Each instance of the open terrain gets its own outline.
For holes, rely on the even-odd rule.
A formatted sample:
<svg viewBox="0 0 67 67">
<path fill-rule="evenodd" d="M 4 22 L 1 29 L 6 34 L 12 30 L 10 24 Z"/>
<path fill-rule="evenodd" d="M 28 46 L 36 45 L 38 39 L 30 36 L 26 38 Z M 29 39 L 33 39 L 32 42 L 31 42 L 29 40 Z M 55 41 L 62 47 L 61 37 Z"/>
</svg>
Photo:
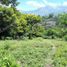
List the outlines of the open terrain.
<svg viewBox="0 0 67 67">
<path fill-rule="evenodd" d="M 27 40 L 3 40 L 5 41 L 1 40 L 0 43 L 0 60 L 2 56 L 4 59 L 4 57 L 8 57 L 9 55 L 13 56 L 16 60 L 17 64 L 20 64 L 20 67 L 67 67 L 67 42 L 65 41 L 52 40 L 39 38 L 35 38 L 37 39 Z"/>
</svg>

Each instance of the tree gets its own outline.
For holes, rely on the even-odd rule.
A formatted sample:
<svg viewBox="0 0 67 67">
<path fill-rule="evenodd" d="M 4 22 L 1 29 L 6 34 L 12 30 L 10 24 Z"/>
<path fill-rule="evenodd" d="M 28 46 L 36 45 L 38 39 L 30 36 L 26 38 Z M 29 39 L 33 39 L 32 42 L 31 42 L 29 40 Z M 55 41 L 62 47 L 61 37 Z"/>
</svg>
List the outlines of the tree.
<svg viewBox="0 0 67 67">
<path fill-rule="evenodd" d="M 61 14 L 58 16 L 58 25 L 62 27 L 67 27 L 67 14 L 65 13 Z"/>
<path fill-rule="evenodd" d="M 18 0 L 0 0 L 0 3 L 7 6 L 12 5 L 10 6 L 15 7 L 20 3 L 16 1 Z"/>
<path fill-rule="evenodd" d="M 27 30 L 27 21 L 23 18 L 22 17 L 19 19 L 19 23 L 17 23 L 17 35 L 20 36 L 24 36 L 26 34 Z"/>
<path fill-rule="evenodd" d="M 3 13 L 0 15 L 0 35 L 3 36 L 9 36 L 10 34 L 10 32 L 11 26 L 15 24 L 16 20 L 16 16 L 15 16 L 13 8 L 4 8 L 2 7 L 0 11 L 1 12 Z"/>
<path fill-rule="evenodd" d="M 27 19 L 27 24 L 29 27 L 29 36 L 28 34 L 29 38 L 30 39 L 31 39 L 33 35 L 33 28 L 35 24 L 36 26 L 36 24 L 41 22 L 41 17 L 39 16 L 29 14 L 28 16 L 27 14 L 26 21 Z"/>
<path fill-rule="evenodd" d="M 31 31 L 33 31 L 33 35 L 37 37 L 43 37 L 45 32 L 45 31 L 44 27 L 40 24 L 37 24 L 33 26 L 33 30 Z"/>
<path fill-rule="evenodd" d="M 55 16 L 53 14 L 49 14 L 48 18 L 53 18 Z"/>
</svg>

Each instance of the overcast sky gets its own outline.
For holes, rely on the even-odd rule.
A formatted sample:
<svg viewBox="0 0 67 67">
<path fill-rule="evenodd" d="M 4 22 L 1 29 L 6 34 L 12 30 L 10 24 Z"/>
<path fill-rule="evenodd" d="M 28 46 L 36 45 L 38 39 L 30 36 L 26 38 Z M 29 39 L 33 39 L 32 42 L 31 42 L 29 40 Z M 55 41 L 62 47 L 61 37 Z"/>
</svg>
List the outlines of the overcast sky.
<svg viewBox="0 0 67 67">
<path fill-rule="evenodd" d="M 67 6 L 67 0 L 19 0 L 17 1 L 21 3 L 17 6 L 17 9 L 27 11 L 28 11 L 32 10 L 30 11 L 35 10 L 39 8 L 47 6 L 51 6 L 52 8 L 56 8 L 60 6 Z"/>
</svg>

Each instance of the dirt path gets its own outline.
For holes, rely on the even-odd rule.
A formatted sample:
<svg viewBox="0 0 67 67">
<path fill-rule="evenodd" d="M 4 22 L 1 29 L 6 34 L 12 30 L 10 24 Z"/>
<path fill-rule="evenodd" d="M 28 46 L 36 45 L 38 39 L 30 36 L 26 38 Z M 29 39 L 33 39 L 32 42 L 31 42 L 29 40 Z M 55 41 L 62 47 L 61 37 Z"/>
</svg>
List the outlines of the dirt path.
<svg viewBox="0 0 67 67">
<path fill-rule="evenodd" d="M 46 60 L 46 62 L 45 67 L 53 67 L 52 62 L 53 62 L 52 58 L 56 51 L 56 47 L 53 45 L 52 44 L 52 49 L 51 50 L 48 54 Z"/>
</svg>

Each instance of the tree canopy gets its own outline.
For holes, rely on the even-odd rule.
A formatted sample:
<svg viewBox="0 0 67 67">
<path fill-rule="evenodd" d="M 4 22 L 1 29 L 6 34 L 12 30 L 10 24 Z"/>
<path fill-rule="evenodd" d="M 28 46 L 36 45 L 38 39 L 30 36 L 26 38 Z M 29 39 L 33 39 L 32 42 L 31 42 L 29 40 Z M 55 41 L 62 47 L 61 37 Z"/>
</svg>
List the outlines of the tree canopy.
<svg viewBox="0 0 67 67">
<path fill-rule="evenodd" d="M 10 6 L 15 7 L 20 3 L 16 1 L 18 0 L 0 0 L 0 3 L 7 6 L 12 5 Z"/>
</svg>

